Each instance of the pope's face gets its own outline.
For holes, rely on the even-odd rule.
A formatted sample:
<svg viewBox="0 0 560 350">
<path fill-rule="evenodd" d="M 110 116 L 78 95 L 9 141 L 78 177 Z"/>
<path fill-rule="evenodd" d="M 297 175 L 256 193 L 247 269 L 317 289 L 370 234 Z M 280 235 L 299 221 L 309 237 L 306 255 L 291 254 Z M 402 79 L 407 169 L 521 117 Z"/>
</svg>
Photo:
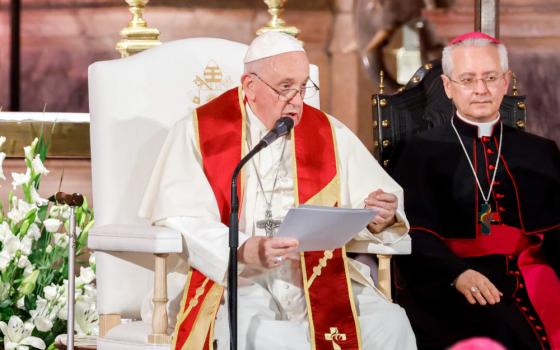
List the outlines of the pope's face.
<svg viewBox="0 0 560 350">
<path fill-rule="evenodd" d="M 301 119 L 303 108 L 303 99 L 300 92 L 305 90 L 306 85 L 309 78 L 309 62 L 307 56 L 304 52 L 289 52 L 268 58 L 260 67 L 258 71 L 251 74 L 245 74 L 242 81 L 245 93 L 253 111 L 261 120 L 269 130 L 273 127 L 276 120 L 283 116 L 288 116 L 294 120 L 294 125 L 297 125 Z M 290 93 L 290 91 L 295 92 L 297 89 L 297 93 Z M 284 97 L 292 95 L 288 98 Z"/>
<path fill-rule="evenodd" d="M 456 47 L 451 53 L 453 65 L 450 77 L 442 75 L 445 91 L 448 97 L 452 99 L 459 113 L 465 118 L 474 122 L 486 122 L 494 120 L 498 114 L 501 103 L 509 85 L 509 72 L 504 72 L 501 68 L 498 49 L 493 45 L 488 45 L 481 47 Z"/>
</svg>

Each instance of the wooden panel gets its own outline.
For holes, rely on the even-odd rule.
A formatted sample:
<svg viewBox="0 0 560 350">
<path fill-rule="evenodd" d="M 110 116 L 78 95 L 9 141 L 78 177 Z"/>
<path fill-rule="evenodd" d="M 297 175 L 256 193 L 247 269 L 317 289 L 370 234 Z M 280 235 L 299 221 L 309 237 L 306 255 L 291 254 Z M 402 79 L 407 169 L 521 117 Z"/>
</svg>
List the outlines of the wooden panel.
<svg viewBox="0 0 560 350">
<path fill-rule="evenodd" d="M 89 159 L 47 159 L 45 166 L 51 172 L 47 175 L 42 177 L 39 193 L 44 199 L 58 191 L 63 169 L 64 169 L 64 175 L 61 190 L 65 192 L 79 192 L 85 195 L 90 205 L 93 205 L 93 200 L 91 192 L 91 164 Z M 0 181 L 0 200 L 6 209 L 6 201 L 8 193 L 12 190 L 11 179 L 11 172 L 25 172 L 25 165 L 23 158 L 9 158 L 4 161 L 3 168 L 7 181 Z M 21 192 L 17 190 L 16 195 L 21 196 Z"/>
</svg>

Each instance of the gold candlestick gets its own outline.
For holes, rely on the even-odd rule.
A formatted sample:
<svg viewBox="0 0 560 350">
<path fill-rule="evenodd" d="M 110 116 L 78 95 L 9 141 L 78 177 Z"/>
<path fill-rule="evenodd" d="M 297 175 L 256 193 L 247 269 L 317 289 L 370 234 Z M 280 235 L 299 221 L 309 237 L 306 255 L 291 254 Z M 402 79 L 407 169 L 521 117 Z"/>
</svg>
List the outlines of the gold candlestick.
<svg viewBox="0 0 560 350">
<path fill-rule="evenodd" d="M 125 0 L 129 6 L 129 10 L 133 16 L 127 27 L 121 30 L 120 34 L 122 38 L 116 45 L 116 50 L 120 52 L 122 57 L 126 57 L 147 49 L 160 45 L 159 36 L 159 29 L 148 27 L 147 22 L 144 20 L 143 15 L 144 9 L 149 0 Z"/>
<path fill-rule="evenodd" d="M 286 26 L 286 22 L 279 16 L 284 12 L 284 6 L 287 0 L 262 0 L 268 7 L 268 11 L 272 18 L 265 26 L 259 29 L 256 33 L 259 35 L 269 31 L 278 31 L 286 33 L 291 35 L 295 37 L 300 33 L 299 29 L 294 26 Z"/>
</svg>

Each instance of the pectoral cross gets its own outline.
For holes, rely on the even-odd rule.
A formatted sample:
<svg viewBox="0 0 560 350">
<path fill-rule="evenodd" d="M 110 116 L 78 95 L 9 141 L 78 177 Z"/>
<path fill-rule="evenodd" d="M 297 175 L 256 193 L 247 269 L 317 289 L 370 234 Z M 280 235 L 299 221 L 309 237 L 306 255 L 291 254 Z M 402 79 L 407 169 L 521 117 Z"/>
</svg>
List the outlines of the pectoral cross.
<svg viewBox="0 0 560 350">
<path fill-rule="evenodd" d="M 279 227 L 281 223 L 281 220 L 274 220 L 272 217 L 272 212 L 270 207 L 268 207 L 265 212 L 265 219 L 257 221 L 256 226 L 257 224 L 257 228 L 264 229 L 267 237 L 273 237 L 273 236 L 275 229 Z"/>
<path fill-rule="evenodd" d="M 479 217 L 481 225 L 481 233 L 487 235 L 491 234 L 491 226 L 492 214 L 491 205 L 487 202 L 486 202 L 481 205 L 481 209 L 479 213 Z"/>
</svg>

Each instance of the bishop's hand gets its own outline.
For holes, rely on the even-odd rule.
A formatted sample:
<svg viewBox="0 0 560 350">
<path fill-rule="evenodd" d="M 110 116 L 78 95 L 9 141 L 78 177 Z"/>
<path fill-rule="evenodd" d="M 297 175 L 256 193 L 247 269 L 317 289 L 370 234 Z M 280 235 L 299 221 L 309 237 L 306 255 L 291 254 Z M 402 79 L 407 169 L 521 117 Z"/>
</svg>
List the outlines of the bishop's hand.
<svg viewBox="0 0 560 350">
<path fill-rule="evenodd" d="M 267 268 L 272 268 L 280 266 L 287 259 L 288 255 L 295 253 L 299 243 L 296 239 L 284 237 L 275 237 L 269 238 L 267 237 L 258 236 L 249 238 L 239 249 L 238 254 L 238 259 L 240 262 L 252 267 Z"/>
<path fill-rule="evenodd" d="M 473 305 L 477 303 L 481 305 L 489 304 L 493 305 L 500 302 L 500 297 L 503 295 L 486 276 L 472 269 L 468 269 L 459 275 L 454 282 L 454 285 L 457 290 L 464 295 L 468 302 Z"/>
<path fill-rule="evenodd" d="M 365 202 L 365 208 L 377 209 L 378 213 L 368 225 L 368 228 L 371 232 L 378 233 L 387 227 L 393 225 L 396 221 L 395 215 L 397 209 L 398 199 L 396 195 L 385 192 L 379 189 L 368 195 L 364 202 Z"/>
</svg>

